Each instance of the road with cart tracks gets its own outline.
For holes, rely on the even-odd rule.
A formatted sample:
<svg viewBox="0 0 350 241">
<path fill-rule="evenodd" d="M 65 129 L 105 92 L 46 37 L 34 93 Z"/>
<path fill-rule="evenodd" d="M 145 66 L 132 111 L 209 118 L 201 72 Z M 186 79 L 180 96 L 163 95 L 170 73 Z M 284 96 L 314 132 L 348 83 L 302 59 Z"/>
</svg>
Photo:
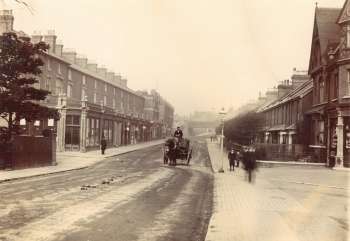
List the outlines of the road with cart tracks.
<svg viewBox="0 0 350 241">
<path fill-rule="evenodd" d="M 47 176 L 24 179 L 0 184 L 0 241 L 56 241 L 60 240 L 69 241 L 110 241 L 127 241 L 132 240 L 147 241 L 168 240 L 175 241 L 204 240 L 212 210 L 213 190 L 213 177 L 206 145 L 200 140 L 191 140 L 194 151 L 190 166 L 182 165 L 171 167 L 163 165 L 162 146 L 153 147 L 110 158 L 89 168 L 58 174 L 52 174 Z"/>
</svg>

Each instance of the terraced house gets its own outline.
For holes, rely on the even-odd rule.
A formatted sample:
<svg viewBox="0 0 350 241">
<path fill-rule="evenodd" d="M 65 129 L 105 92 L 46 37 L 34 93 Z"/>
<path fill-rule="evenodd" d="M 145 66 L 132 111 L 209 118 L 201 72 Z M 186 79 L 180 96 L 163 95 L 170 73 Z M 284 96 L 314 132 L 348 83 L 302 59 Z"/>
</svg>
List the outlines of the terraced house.
<svg viewBox="0 0 350 241">
<path fill-rule="evenodd" d="M 313 82 L 313 104 L 312 108 L 308 113 L 312 121 L 312 134 L 310 147 L 324 155 L 328 164 L 332 165 L 350 167 L 350 2 L 347 0 L 342 9 L 326 8 L 322 8 L 316 7 L 315 13 L 309 69 L 309 74 Z"/>
<path fill-rule="evenodd" d="M 50 45 L 49 51 L 41 57 L 45 64 L 42 69 L 40 80 L 36 87 L 48 90 L 52 93 L 42 104 L 58 109 L 62 118 L 57 122 L 50 120 L 38 120 L 33 123 L 26 123 L 25 119 L 20 122 L 24 135 L 41 135 L 43 129 L 51 129 L 57 134 L 57 151 L 79 151 L 84 152 L 90 149 L 99 148 L 101 138 L 106 138 L 108 146 L 128 145 L 162 137 L 153 133 L 160 132 L 164 127 L 164 119 L 168 123 L 173 117 L 173 108 L 168 102 L 164 102 L 163 108 L 168 108 L 172 110 L 164 113 L 161 120 L 159 116 L 146 116 L 147 111 L 155 111 L 159 113 L 160 103 L 156 102 L 145 109 L 146 97 L 142 94 L 127 87 L 127 79 L 98 65 L 82 55 L 78 55 L 74 50 L 64 50 L 62 44 L 58 42 L 54 31 L 49 31 L 44 34 L 37 32 L 30 38 L 34 44 L 42 40 Z M 11 10 L 2 10 L 0 14 L 0 34 L 6 32 L 13 31 L 13 24 L 14 18 Z M 20 35 L 26 35 L 22 32 L 16 32 Z"/>
</svg>

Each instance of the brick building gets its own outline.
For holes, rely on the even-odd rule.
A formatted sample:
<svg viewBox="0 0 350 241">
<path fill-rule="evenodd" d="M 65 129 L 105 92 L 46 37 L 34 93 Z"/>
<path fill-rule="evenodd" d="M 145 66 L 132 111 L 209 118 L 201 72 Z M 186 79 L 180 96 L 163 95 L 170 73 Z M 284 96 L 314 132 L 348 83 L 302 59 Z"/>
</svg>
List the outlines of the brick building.
<svg viewBox="0 0 350 241">
<path fill-rule="evenodd" d="M 349 167 L 350 163 L 350 57 L 350 2 L 347 0 L 342 9 L 316 7 L 315 12 L 314 25 L 309 67 L 309 73 L 313 82 L 314 87 L 313 96 L 313 104 L 312 108 L 308 113 L 312 120 L 312 129 L 311 146 L 317 152 L 321 153 L 328 163 L 333 162 L 337 166 L 344 166 Z"/>
<path fill-rule="evenodd" d="M 159 117 L 159 109 L 150 115 L 148 109 L 149 99 L 138 92 L 128 88 L 126 79 L 102 66 L 99 66 L 85 57 L 77 54 L 74 50 L 64 50 L 62 44 L 58 42 L 54 31 L 50 31 L 44 34 L 37 32 L 31 37 L 33 43 L 44 41 L 50 45 L 50 49 L 41 57 L 45 63 L 38 83 L 35 87 L 51 91 L 50 95 L 42 104 L 58 109 L 61 116 L 60 120 L 56 123 L 52 120 L 38 120 L 33 123 L 26 123 L 25 119 L 19 123 L 23 130 L 23 134 L 30 135 L 41 135 L 43 129 L 53 129 L 57 135 L 57 151 L 83 151 L 99 148 L 101 138 L 105 138 L 109 146 L 127 145 L 162 137 L 154 132 L 161 128 L 163 124 Z M 11 10 L 2 10 L 0 14 L 0 34 L 4 32 L 13 31 L 13 24 L 14 18 Z M 167 111 L 163 118 L 169 120 L 173 119 L 173 111 Z M 157 93 L 155 108 L 159 108 L 160 95 Z"/>
</svg>

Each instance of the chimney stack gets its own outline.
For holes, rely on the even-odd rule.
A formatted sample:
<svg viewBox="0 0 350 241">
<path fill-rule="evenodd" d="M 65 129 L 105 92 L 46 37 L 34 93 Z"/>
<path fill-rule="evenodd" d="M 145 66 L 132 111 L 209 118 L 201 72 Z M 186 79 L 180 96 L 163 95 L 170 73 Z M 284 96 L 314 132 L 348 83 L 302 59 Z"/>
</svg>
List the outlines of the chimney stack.
<svg viewBox="0 0 350 241">
<path fill-rule="evenodd" d="M 125 78 L 121 78 L 121 85 L 125 87 L 127 87 L 127 79 Z"/>
<path fill-rule="evenodd" d="M 114 79 L 114 74 L 115 76 L 114 72 L 107 72 L 107 81 L 110 81 L 108 82 L 113 83 Z"/>
<path fill-rule="evenodd" d="M 63 58 L 65 58 L 71 62 L 71 63 L 75 63 L 76 62 L 76 58 L 77 54 L 74 50 L 72 50 L 66 49 L 68 50 L 63 50 L 63 55 L 62 53 Z"/>
<path fill-rule="evenodd" d="M 99 76 L 100 75 L 103 79 L 106 79 L 107 70 L 108 69 L 104 67 L 101 67 L 97 68 L 97 72 Z"/>
<path fill-rule="evenodd" d="M 97 64 L 95 63 L 88 63 L 87 65 L 87 69 L 92 72 L 95 73 L 97 72 Z"/>
<path fill-rule="evenodd" d="M 76 59 L 76 64 L 83 68 L 87 68 L 88 60 L 85 56 L 78 56 Z"/>
<path fill-rule="evenodd" d="M 59 56 L 62 56 L 63 52 L 63 45 L 61 41 L 57 41 L 55 48 L 55 54 Z"/>
<path fill-rule="evenodd" d="M 44 41 L 49 45 L 49 49 L 48 52 L 51 53 L 55 53 L 57 35 L 56 37 L 55 32 L 54 30 L 48 30 L 46 35 L 44 37 Z"/>
<path fill-rule="evenodd" d="M 13 30 L 14 17 L 12 11 L 13 10 L 0 10 L 0 34 L 2 35 L 3 33 L 12 32 Z"/>
<path fill-rule="evenodd" d="M 34 44 L 36 44 L 42 41 L 43 40 L 43 36 L 42 36 L 40 31 L 34 31 L 33 35 L 31 37 L 31 42 Z"/>
<path fill-rule="evenodd" d="M 120 86 L 121 84 L 121 78 L 120 74 L 115 74 L 114 77 L 114 83 Z"/>
</svg>

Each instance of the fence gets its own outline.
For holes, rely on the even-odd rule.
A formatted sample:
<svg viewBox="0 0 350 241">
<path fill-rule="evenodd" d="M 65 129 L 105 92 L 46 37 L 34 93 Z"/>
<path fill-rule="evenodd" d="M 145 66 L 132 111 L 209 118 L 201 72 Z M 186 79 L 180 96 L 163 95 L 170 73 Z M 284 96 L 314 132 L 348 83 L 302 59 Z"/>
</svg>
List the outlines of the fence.
<svg viewBox="0 0 350 241">
<path fill-rule="evenodd" d="M 11 144 L 5 147 L 1 148 L 0 153 L 0 168 L 5 169 L 3 168 L 20 169 L 34 167 L 45 166 L 52 165 L 56 160 L 56 152 L 55 147 L 56 145 L 54 136 L 50 137 L 16 136 Z"/>
<path fill-rule="evenodd" d="M 320 150 L 315 150 L 304 146 L 299 144 L 294 144 L 290 145 L 286 144 L 270 144 L 260 143 L 255 145 L 258 159 L 265 160 L 291 161 L 314 162 L 318 162 L 322 163 L 326 160 L 324 151 Z"/>
</svg>

